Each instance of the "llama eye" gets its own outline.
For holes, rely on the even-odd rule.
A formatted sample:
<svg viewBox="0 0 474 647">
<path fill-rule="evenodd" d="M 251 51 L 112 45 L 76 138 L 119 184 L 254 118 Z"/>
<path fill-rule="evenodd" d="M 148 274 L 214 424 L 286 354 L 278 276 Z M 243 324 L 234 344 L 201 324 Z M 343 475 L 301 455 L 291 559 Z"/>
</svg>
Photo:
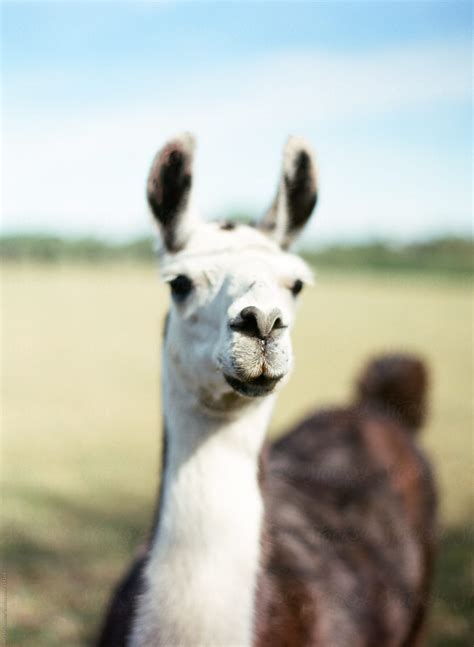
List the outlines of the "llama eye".
<svg viewBox="0 0 474 647">
<path fill-rule="evenodd" d="M 297 279 L 294 283 L 291 288 L 291 291 L 294 296 L 298 295 L 302 290 L 304 286 L 303 282 L 299 279 Z"/>
<path fill-rule="evenodd" d="M 169 283 L 171 288 L 172 297 L 177 301 L 182 301 L 188 296 L 191 291 L 193 287 L 192 281 L 188 277 L 184 275 L 179 275 Z"/>
</svg>

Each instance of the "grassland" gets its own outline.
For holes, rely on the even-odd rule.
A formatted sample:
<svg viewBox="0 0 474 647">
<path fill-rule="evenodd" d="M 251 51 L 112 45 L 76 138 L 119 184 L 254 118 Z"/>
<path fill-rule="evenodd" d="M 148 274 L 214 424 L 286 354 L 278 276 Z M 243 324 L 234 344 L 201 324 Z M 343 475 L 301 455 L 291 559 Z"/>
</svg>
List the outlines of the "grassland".
<svg viewBox="0 0 474 647">
<path fill-rule="evenodd" d="M 28 647 L 89 645 L 109 591 L 147 527 L 157 481 L 159 458 L 159 337 L 168 296 L 156 279 L 156 271 L 148 266 L 31 266 L 5 266 L 2 279 L 3 492 L 4 527 L 3 540 L 7 566 L 8 644 Z M 352 379 L 370 354 L 404 348 L 422 354 L 432 370 L 432 414 L 422 440 L 436 467 L 441 491 L 443 541 L 432 615 L 430 646 L 443 647 L 467 645 L 472 641 L 467 601 L 470 542 L 468 523 L 472 492 L 472 314 L 471 287 L 467 280 L 444 280 L 410 275 L 386 276 L 322 273 L 315 287 L 304 294 L 295 335 L 296 372 L 281 396 L 271 432 L 277 434 L 304 413 L 320 405 L 343 401 L 350 396 Z"/>
</svg>

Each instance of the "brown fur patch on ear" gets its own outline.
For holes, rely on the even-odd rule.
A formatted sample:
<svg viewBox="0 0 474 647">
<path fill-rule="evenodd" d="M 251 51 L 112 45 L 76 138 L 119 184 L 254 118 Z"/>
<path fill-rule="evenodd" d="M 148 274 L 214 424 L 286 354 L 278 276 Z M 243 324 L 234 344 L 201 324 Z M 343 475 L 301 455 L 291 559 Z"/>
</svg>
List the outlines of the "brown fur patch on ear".
<svg viewBox="0 0 474 647">
<path fill-rule="evenodd" d="M 192 153 L 195 141 L 188 135 L 169 142 L 156 156 L 151 169 L 147 186 L 147 199 L 153 214 L 160 225 L 165 245 L 169 251 L 178 251 L 182 244 L 177 233 L 180 216 L 186 209 L 192 184 Z"/>
<path fill-rule="evenodd" d="M 277 193 L 274 201 L 258 226 L 284 249 L 288 248 L 308 220 L 317 202 L 317 185 L 315 164 L 312 149 L 305 140 L 299 137 L 290 137 L 285 146 L 283 158 L 283 167 Z"/>
<path fill-rule="evenodd" d="M 304 226 L 309 218 L 317 202 L 317 196 L 316 185 L 310 157 L 307 151 L 303 150 L 298 153 L 294 163 L 294 172 L 291 176 L 286 173 L 284 177 L 288 215 L 287 228 L 287 235 L 290 235 Z"/>
</svg>

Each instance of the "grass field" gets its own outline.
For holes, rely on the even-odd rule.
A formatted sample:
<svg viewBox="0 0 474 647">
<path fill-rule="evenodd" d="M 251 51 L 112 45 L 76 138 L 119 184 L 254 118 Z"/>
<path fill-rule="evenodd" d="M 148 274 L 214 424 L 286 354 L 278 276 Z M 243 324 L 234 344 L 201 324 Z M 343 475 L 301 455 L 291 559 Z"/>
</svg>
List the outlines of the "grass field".
<svg viewBox="0 0 474 647">
<path fill-rule="evenodd" d="M 157 481 L 160 417 L 159 394 L 159 347 L 163 315 L 167 306 L 167 291 L 156 281 L 156 270 L 149 267 L 9 266 L 3 269 L 2 301 L 3 473 L 4 546 L 8 576 L 7 592 L 8 646 L 89 645 L 109 591 L 148 526 Z M 436 467 L 441 495 L 443 539 L 431 625 L 431 647 L 465 646 L 473 642 L 468 613 L 470 536 L 468 522 L 472 492 L 472 296 L 469 282 L 429 278 L 322 274 L 315 287 L 303 294 L 295 336 L 296 372 L 280 398 L 271 433 L 277 434 L 298 417 L 317 406 L 346 400 L 351 391 L 351 382 L 363 362 L 375 352 L 403 349 L 421 353 L 432 370 L 432 414 L 422 440 Z"/>
</svg>

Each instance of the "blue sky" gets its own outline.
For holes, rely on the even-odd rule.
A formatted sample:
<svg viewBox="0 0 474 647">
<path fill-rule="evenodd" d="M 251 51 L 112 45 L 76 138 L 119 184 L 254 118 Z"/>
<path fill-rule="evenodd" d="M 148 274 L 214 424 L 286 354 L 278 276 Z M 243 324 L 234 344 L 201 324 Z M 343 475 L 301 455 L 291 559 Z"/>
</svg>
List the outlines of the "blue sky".
<svg viewBox="0 0 474 647">
<path fill-rule="evenodd" d="M 290 132 L 308 137 L 317 152 L 321 191 L 320 207 L 307 235 L 322 242 L 379 237 L 403 239 L 449 232 L 467 232 L 471 225 L 472 165 L 471 6 L 469 2 L 239 2 L 232 3 L 164 2 L 3 2 L 2 7 L 2 42 L 3 230 L 46 230 L 64 233 L 122 237 L 151 231 L 144 198 L 144 180 L 154 151 L 171 135 L 187 129 L 198 135 L 194 202 L 206 218 L 243 210 L 255 214 L 264 210 L 276 187 L 282 144 Z"/>
</svg>

